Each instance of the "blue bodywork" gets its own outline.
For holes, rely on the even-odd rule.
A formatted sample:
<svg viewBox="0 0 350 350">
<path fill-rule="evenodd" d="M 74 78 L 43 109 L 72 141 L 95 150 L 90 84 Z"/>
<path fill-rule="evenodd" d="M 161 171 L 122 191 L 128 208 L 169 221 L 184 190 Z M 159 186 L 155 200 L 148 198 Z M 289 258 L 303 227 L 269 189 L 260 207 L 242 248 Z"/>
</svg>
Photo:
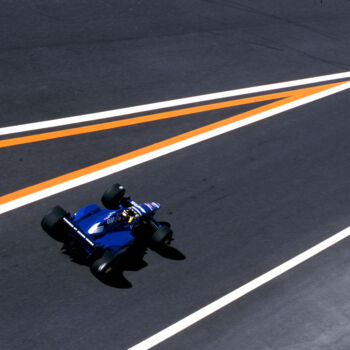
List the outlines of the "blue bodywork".
<svg viewBox="0 0 350 350">
<path fill-rule="evenodd" d="M 91 204 L 84 207 L 74 214 L 63 219 L 71 227 L 70 234 L 71 238 L 78 242 L 88 256 L 93 253 L 96 248 L 103 249 L 109 249 L 115 253 L 129 246 L 134 242 L 135 238 L 132 234 L 132 230 L 135 224 L 145 217 L 158 227 L 162 226 L 152 217 L 159 208 L 161 204 L 154 202 L 150 202 L 138 204 L 131 200 L 127 200 L 127 205 L 119 205 L 119 209 L 112 210 L 101 208 L 96 204 Z M 122 213 L 126 211 L 130 214 L 130 221 L 126 222 L 123 218 Z"/>
</svg>

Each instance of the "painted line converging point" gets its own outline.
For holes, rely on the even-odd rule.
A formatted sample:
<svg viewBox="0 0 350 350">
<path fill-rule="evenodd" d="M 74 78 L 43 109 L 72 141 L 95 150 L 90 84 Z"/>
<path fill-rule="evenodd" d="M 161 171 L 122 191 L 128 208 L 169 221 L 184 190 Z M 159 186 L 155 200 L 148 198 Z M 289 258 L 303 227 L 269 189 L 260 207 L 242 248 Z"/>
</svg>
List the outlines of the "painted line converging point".
<svg viewBox="0 0 350 350">
<path fill-rule="evenodd" d="M 350 88 L 350 81 L 318 86 L 307 89 L 298 90 L 291 96 L 234 116 L 176 136 L 108 160 L 52 179 L 20 190 L 0 197 L 0 214 L 4 213 L 53 195 L 90 182 L 162 156 L 223 134 L 292 109 L 323 98 Z"/>
<path fill-rule="evenodd" d="M 195 312 L 161 331 L 130 348 L 127 350 L 146 350 L 151 348 L 170 338 L 216 312 L 265 284 L 299 265 L 332 246 L 350 236 L 350 226 L 342 231 L 336 234 L 289 260 L 247 283 Z"/>
<path fill-rule="evenodd" d="M 139 149 L 90 166 L 5 195 L 0 197 L 0 214 L 4 213 L 56 194 L 138 165 L 165 155 L 262 120 L 340 92 L 350 89 L 350 81 L 343 81 L 330 84 L 311 87 L 293 91 L 277 93 L 279 99 L 264 105 L 245 112 Z M 144 350 L 149 349 L 177 334 L 249 293 L 290 270 L 339 242 L 350 236 L 350 227 L 349 227 L 238 288 L 215 301 L 130 348 L 128 350 Z M 350 78 L 350 72 L 342 73 L 287 82 L 235 90 L 133 107 L 67 118 L 63 118 L 40 122 L 0 128 L 0 135 L 4 135 L 79 123 L 165 108 L 242 95 L 286 88 L 334 80 Z M 38 142 L 26 137 L 4 140 L 3 147 L 30 142 Z M 41 142 L 59 134 L 46 133 L 30 136 L 39 137 Z M 70 129 L 67 135 L 87 131 L 96 126 L 90 126 L 86 129 L 78 128 Z M 152 121 L 152 116 L 143 116 L 145 122 Z M 168 118 L 165 113 L 158 113 L 158 117 Z M 256 95 L 253 99 L 260 98 L 266 101 L 266 97 Z M 180 111 L 172 111 L 170 115 L 175 116 Z M 119 121 L 112 126 L 119 125 Z"/>
<path fill-rule="evenodd" d="M 262 92 L 282 89 L 299 86 L 319 83 L 323 82 L 350 78 L 350 71 L 345 72 L 321 76 L 277 83 L 269 84 L 246 88 L 232 90 L 202 95 L 148 104 L 94 113 L 63 118 L 59 118 L 50 120 L 19 125 L 3 127 L 0 128 L 0 136 L 10 134 L 57 127 L 60 126 L 89 122 L 103 119 L 114 118 L 127 115 L 141 113 L 161 109 L 174 107 L 184 105 L 198 103 L 217 99 L 221 99 L 249 94 L 261 93 Z"/>
</svg>

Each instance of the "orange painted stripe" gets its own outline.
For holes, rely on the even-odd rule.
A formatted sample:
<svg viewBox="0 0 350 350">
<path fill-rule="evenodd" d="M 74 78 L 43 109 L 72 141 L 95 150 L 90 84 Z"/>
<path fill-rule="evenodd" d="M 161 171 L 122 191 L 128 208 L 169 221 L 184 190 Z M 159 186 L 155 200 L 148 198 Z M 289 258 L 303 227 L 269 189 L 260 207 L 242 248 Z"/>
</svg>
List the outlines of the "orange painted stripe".
<svg viewBox="0 0 350 350">
<path fill-rule="evenodd" d="M 251 110 L 202 127 L 196 129 L 159 142 L 130 152 L 110 159 L 66 174 L 25 188 L 0 197 L 0 204 L 4 204 L 11 201 L 34 193 L 65 182 L 106 168 L 114 165 L 137 157 L 190 138 L 218 128 L 250 117 L 257 114 L 283 105 L 297 100 L 301 98 L 344 83 L 345 82 L 331 84 L 293 91 L 293 96 L 285 98 Z"/>
<path fill-rule="evenodd" d="M 0 148 L 2 148 L 19 145 L 66 137 L 76 135 L 95 132 L 144 123 L 167 119 L 182 116 L 231 107 L 277 99 L 288 97 L 296 93 L 307 92 L 310 88 L 302 89 L 277 93 L 251 97 L 241 99 L 222 102 L 194 107 L 159 113 L 109 122 L 96 124 L 80 127 L 65 129 L 63 130 L 36 134 L 28 136 L 0 140 Z"/>
</svg>

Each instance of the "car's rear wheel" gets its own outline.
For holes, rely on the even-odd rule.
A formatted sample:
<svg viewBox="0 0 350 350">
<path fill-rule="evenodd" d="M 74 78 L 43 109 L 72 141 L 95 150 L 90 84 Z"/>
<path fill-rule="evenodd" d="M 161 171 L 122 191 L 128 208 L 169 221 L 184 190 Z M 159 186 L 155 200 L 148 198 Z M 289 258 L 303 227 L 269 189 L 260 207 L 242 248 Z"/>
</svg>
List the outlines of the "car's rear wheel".
<svg viewBox="0 0 350 350">
<path fill-rule="evenodd" d="M 106 250 L 102 256 L 102 257 L 96 260 L 92 263 L 90 267 L 91 271 L 96 277 L 101 278 L 107 277 L 109 275 L 114 271 L 114 272 L 120 269 L 117 258 L 117 255 L 111 251 L 107 250 Z"/>
<path fill-rule="evenodd" d="M 53 238 L 58 241 L 64 242 L 65 238 L 66 238 L 66 234 L 64 228 L 62 224 L 63 223 L 62 219 L 66 216 L 70 214 L 61 207 L 60 206 L 56 206 L 49 210 L 49 211 L 43 218 L 41 222 L 41 225 L 44 231 L 50 235 Z"/>
<path fill-rule="evenodd" d="M 118 209 L 118 207 L 120 203 L 123 198 L 126 191 L 125 190 L 123 186 L 119 184 L 114 184 L 114 185 L 109 188 L 109 189 L 105 191 L 101 199 L 102 202 L 104 206 L 108 209 L 113 210 Z"/>
<path fill-rule="evenodd" d="M 151 245 L 167 245 L 171 243 L 173 233 L 169 226 L 164 225 L 159 228 L 152 234 L 151 239 Z"/>
</svg>

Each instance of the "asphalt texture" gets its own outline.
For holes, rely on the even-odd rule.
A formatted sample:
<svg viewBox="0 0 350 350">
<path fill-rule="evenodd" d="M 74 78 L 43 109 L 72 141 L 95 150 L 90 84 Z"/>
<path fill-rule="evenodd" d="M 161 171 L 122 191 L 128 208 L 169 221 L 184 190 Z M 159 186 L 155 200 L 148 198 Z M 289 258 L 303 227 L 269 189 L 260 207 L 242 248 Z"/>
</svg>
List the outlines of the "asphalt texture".
<svg viewBox="0 0 350 350">
<path fill-rule="evenodd" d="M 0 349 L 127 349 L 193 312 L 350 225 L 350 147 L 349 92 L 345 91 L 76 188 L 58 194 L 1 215 L 0 273 Z M 350 70 L 350 2 L 345 0 L 192 1 L 33 1 L 2 1 L 0 15 L 0 127 L 101 111 L 190 96 L 341 72 Z M 350 348 L 350 242 L 345 240 L 156 347 L 162 349 L 245 349 L 346 350 Z M 59 204 L 71 212 L 90 202 L 98 202 L 104 190 L 116 182 L 122 183 L 136 201 L 158 201 L 162 206 L 156 218 L 171 222 L 175 235 L 174 248 L 186 258 L 163 257 L 150 250 L 144 258 L 144 265 L 124 273 L 126 283 L 106 284 L 93 277 L 88 267 L 76 263 L 60 251 L 61 245 L 41 231 L 40 220 L 50 207 Z M 1 178 L 0 191 L 2 195 L 104 160 L 246 110 L 253 106 L 242 106 L 158 122 L 9 148 L 0 150 Z"/>
</svg>

